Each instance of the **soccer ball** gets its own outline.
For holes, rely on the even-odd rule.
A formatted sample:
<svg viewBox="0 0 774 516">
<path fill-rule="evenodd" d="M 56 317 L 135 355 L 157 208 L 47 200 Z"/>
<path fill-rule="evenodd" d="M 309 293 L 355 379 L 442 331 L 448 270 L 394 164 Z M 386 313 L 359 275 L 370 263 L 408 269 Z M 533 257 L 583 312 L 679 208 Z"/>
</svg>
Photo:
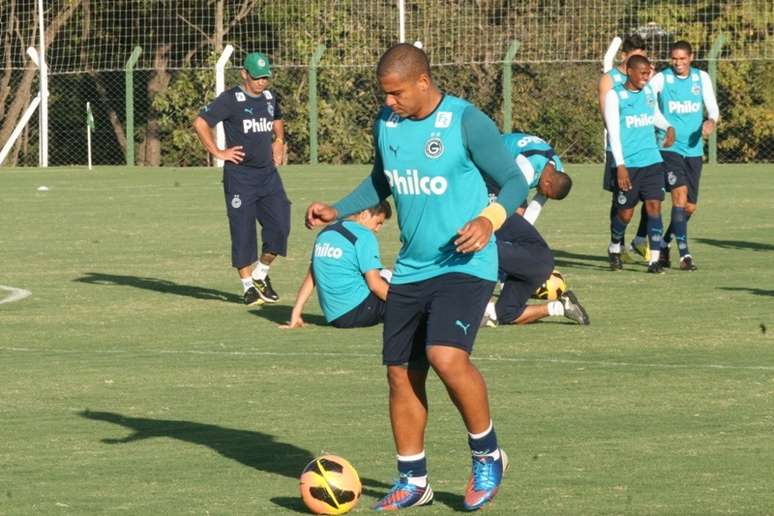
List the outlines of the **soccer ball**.
<svg viewBox="0 0 774 516">
<path fill-rule="evenodd" d="M 557 270 L 553 270 L 546 282 L 537 289 L 533 295 L 534 298 L 546 300 L 557 300 L 563 293 L 567 291 L 567 287 L 563 275 Z"/>
<path fill-rule="evenodd" d="M 309 510 L 316 514 L 326 514 L 333 515 L 344 514 L 356 506 L 361 494 L 362 488 L 358 473 L 348 461 L 336 455 L 323 455 L 311 461 L 304 469 L 300 478 L 300 489 L 303 500 Z"/>
</svg>

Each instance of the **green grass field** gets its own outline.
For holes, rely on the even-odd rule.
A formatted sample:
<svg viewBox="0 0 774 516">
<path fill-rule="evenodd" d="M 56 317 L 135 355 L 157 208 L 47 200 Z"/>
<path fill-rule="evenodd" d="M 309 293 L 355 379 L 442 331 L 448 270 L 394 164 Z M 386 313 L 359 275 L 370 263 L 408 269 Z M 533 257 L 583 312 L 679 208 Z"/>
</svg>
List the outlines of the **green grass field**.
<svg viewBox="0 0 774 516">
<path fill-rule="evenodd" d="M 28 289 L 33 296 L 0 307 L 0 514 L 267 514 L 304 512 L 296 480 L 306 461 L 323 450 L 341 455 L 353 462 L 364 481 L 363 499 L 355 512 L 365 514 L 396 476 L 379 328 L 343 331 L 325 327 L 316 299 L 308 307 L 305 330 L 282 331 L 276 325 L 287 319 L 315 234 L 303 228 L 303 213 L 310 200 L 336 200 L 364 176 L 366 167 L 288 166 L 282 172 L 294 213 L 289 256 L 272 268 L 272 281 L 283 297 L 280 306 L 249 309 L 241 304 L 241 287 L 230 265 L 230 248 L 219 172 L 213 169 L 0 169 L 0 285 Z M 590 313 L 592 325 L 582 328 L 556 318 L 530 326 L 481 330 L 473 355 L 487 380 L 498 434 L 511 459 L 511 469 L 489 514 L 774 514 L 774 177 L 770 165 L 705 167 L 700 208 L 690 225 L 691 247 L 700 271 L 649 276 L 641 264 L 615 274 L 606 268 L 608 194 L 600 189 L 600 166 L 572 166 L 576 187 L 566 201 L 548 203 L 537 225 L 555 251 L 557 264 Z M 460 510 L 470 464 L 464 428 L 438 379 L 431 374 L 427 450 L 436 503 L 416 514 L 446 514 Z M 381 235 L 383 258 L 391 265 L 398 248 L 396 225 L 390 221 Z"/>
</svg>

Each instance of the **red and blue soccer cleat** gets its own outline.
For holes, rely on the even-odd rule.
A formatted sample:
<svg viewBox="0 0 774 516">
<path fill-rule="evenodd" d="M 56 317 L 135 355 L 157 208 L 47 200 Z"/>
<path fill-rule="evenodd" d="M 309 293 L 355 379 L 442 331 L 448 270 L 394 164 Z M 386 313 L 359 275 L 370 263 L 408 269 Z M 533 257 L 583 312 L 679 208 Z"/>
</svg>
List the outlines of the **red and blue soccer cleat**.
<svg viewBox="0 0 774 516">
<path fill-rule="evenodd" d="M 496 494 L 501 483 L 505 472 L 508 466 L 508 458 L 504 451 L 500 449 L 500 457 L 497 461 L 492 456 L 473 457 L 472 462 L 472 473 L 467 485 L 464 501 L 464 508 L 469 511 L 478 510 L 492 500 Z"/>
<path fill-rule="evenodd" d="M 386 495 L 375 504 L 372 508 L 377 511 L 391 511 L 432 504 L 433 498 L 433 491 L 428 483 L 425 488 L 410 483 L 407 476 L 401 476 Z"/>
</svg>

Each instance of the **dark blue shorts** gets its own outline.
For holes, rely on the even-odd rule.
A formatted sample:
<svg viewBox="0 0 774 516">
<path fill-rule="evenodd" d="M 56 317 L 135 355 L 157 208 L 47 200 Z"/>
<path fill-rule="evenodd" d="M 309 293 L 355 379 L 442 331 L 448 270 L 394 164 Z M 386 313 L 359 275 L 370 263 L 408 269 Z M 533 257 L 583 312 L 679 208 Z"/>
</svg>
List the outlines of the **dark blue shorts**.
<svg viewBox="0 0 774 516">
<path fill-rule="evenodd" d="M 688 202 L 695 205 L 698 201 L 698 194 L 700 178 L 703 165 L 703 161 L 702 157 L 685 157 L 675 152 L 667 151 L 660 151 L 663 159 L 666 173 L 665 189 L 669 191 L 680 186 L 687 186 L 688 192 Z"/>
<path fill-rule="evenodd" d="M 460 348 L 470 353 L 486 306 L 491 296 L 495 283 L 466 274 L 449 273 L 418 282 L 403 284 L 391 284 L 386 303 L 383 338 L 383 364 L 388 365 L 402 365 L 407 363 L 409 367 L 427 368 L 426 347 L 430 345 L 442 345 Z"/>
<path fill-rule="evenodd" d="M 340 329 L 368 327 L 381 323 L 384 319 L 385 309 L 385 302 L 380 299 L 371 291 L 368 296 L 357 306 L 329 323 L 333 326 Z"/>
<path fill-rule="evenodd" d="M 285 256 L 287 252 L 287 242 L 290 230 L 290 202 L 287 197 L 280 176 L 272 166 L 271 170 L 256 171 L 249 169 L 245 171 L 238 171 L 230 169 L 224 170 L 223 183 L 232 244 L 232 265 L 236 268 L 242 268 L 255 262 L 258 258 L 257 249 L 256 220 L 261 226 L 262 252 Z"/>
<path fill-rule="evenodd" d="M 664 169 L 662 161 L 654 164 L 643 167 L 638 167 L 627 168 L 632 186 L 632 189 L 627 192 L 621 191 L 616 184 L 616 189 L 614 193 L 617 207 L 621 209 L 633 208 L 639 201 L 654 200 L 664 201 Z"/>
<path fill-rule="evenodd" d="M 495 306 L 498 320 L 504 323 L 510 323 L 517 319 L 525 309 L 528 300 L 539 286 L 543 284 L 554 269 L 554 261 L 550 248 L 535 228 L 519 215 L 510 217 L 496 233 L 498 252 L 499 273 L 503 286 Z"/>
</svg>

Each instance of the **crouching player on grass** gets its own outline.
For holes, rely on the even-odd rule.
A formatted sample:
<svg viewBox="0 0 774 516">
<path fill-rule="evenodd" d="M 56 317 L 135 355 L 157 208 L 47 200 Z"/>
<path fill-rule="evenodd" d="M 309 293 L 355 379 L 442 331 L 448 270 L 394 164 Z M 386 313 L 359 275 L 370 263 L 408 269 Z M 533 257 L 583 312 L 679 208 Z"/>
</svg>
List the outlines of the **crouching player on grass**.
<svg viewBox="0 0 774 516">
<path fill-rule="evenodd" d="M 327 322 L 337 328 L 352 328 L 373 326 L 383 321 L 387 294 L 389 286 L 383 275 L 378 242 L 375 235 L 381 228 L 385 220 L 391 218 L 391 207 L 387 201 L 382 201 L 374 206 L 325 227 L 316 238 L 308 271 L 300 287 L 288 324 L 279 327 L 285 329 L 304 327 L 302 316 L 303 307 L 317 286 L 319 302 Z"/>
</svg>

